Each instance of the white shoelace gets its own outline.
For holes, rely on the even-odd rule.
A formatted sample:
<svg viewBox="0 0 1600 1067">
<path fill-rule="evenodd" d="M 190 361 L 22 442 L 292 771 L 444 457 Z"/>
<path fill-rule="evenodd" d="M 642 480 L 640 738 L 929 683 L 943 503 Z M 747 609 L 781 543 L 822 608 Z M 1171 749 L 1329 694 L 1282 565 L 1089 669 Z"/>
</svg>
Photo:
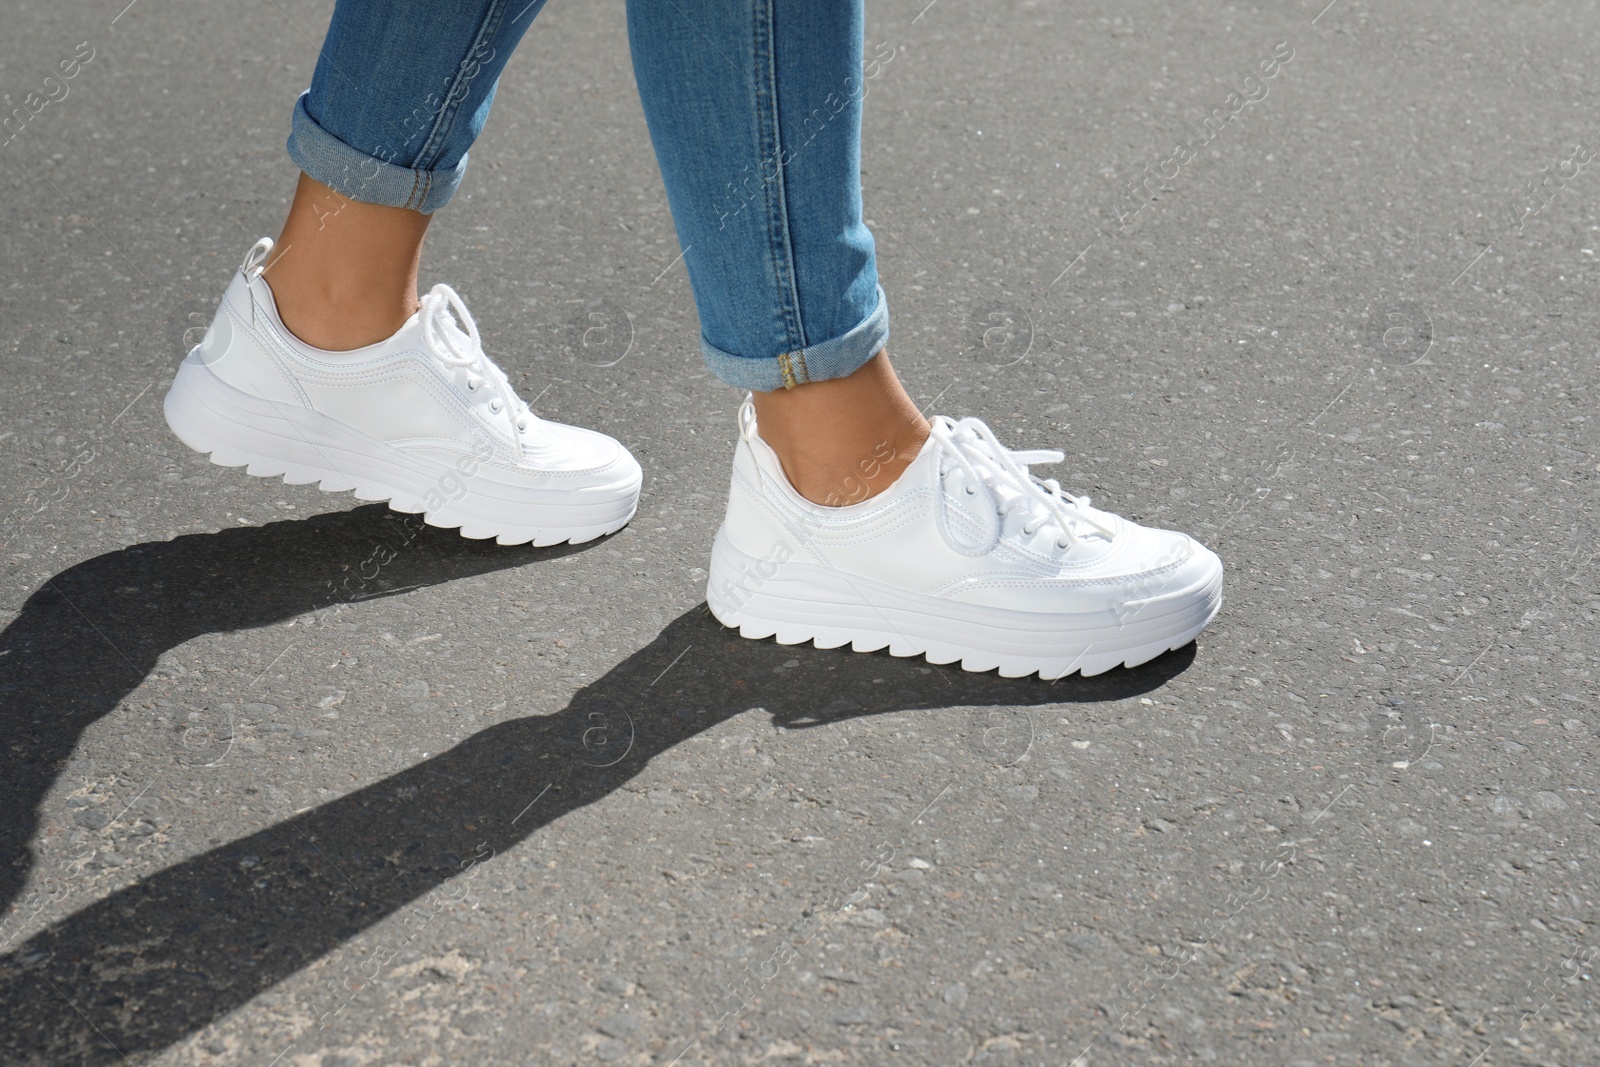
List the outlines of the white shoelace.
<svg viewBox="0 0 1600 1067">
<path fill-rule="evenodd" d="M 511 386 L 505 373 L 483 351 L 479 331 L 465 304 L 450 286 L 439 282 L 420 300 L 420 317 L 424 338 L 434 356 L 447 367 L 467 368 L 467 389 L 472 393 L 487 385 L 494 389 L 488 407 L 496 414 L 509 407 L 518 433 L 525 431 L 537 418 Z"/>
<path fill-rule="evenodd" d="M 965 492 L 971 496 L 983 491 L 999 517 L 989 538 L 979 546 L 964 545 L 950 535 L 946 517 L 947 504 L 942 495 L 935 512 L 941 534 L 954 550 L 968 556 L 982 556 L 998 544 L 1005 516 L 1018 509 L 1025 517 L 1021 532 L 1028 537 L 1047 524 L 1060 531 L 1055 544 L 1063 550 L 1072 548 L 1083 536 L 1083 526 L 1098 532 L 1111 539 L 1116 532 L 1093 516 L 1089 497 L 1076 497 L 1063 491 L 1056 479 L 1041 480 L 1030 474 L 1029 464 L 1062 463 L 1065 454 L 1056 450 L 1011 450 L 1002 445 L 983 421 L 971 417 L 955 421 L 943 415 L 932 419 L 930 433 L 936 448 L 941 479 L 951 469 L 946 460 L 965 474 Z"/>
</svg>

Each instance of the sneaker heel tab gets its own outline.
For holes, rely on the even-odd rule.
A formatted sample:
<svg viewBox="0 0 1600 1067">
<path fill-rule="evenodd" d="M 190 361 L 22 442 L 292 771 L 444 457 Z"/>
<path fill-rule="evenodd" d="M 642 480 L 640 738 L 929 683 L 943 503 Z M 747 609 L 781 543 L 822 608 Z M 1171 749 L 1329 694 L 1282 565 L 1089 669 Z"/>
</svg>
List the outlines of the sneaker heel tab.
<svg viewBox="0 0 1600 1067">
<path fill-rule="evenodd" d="M 748 444 L 756 434 L 756 416 L 753 401 L 753 393 L 747 391 L 738 412 L 738 421 L 741 438 Z"/>
<path fill-rule="evenodd" d="M 750 466 L 754 473 L 759 488 L 765 492 L 765 479 L 761 470 L 762 464 L 755 448 L 756 436 L 756 418 L 753 401 L 753 392 L 747 392 L 740 406 L 737 417 L 739 426 L 740 443 L 749 456 Z"/>
<path fill-rule="evenodd" d="M 264 264 L 274 245 L 274 241 L 269 237 L 263 237 L 255 243 L 247 253 L 239 268 L 248 281 L 252 281 L 261 276 L 265 268 Z"/>
</svg>

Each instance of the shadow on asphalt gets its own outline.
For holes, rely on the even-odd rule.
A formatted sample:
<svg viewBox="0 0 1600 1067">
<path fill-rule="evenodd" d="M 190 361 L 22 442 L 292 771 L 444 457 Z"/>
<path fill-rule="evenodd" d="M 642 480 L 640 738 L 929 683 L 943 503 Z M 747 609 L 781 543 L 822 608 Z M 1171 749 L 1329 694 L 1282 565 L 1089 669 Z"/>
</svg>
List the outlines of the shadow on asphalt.
<svg viewBox="0 0 1600 1067">
<path fill-rule="evenodd" d="M 565 555 L 589 546 L 509 547 L 461 538 L 456 531 L 436 529 L 379 504 L 343 512 L 139 544 L 82 561 L 42 583 L 0 637 L 0 710 L 0 914 L 20 890 L 30 866 L 28 844 L 37 832 L 38 806 L 85 730 L 111 711 L 152 673 L 163 654 L 198 636 L 281 624 L 310 612 Z"/>
<path fill-rule="evenodd" d="M 600 801 L 673 746 L 748 710 L 763 709 L 778 726 L 816 728 L 848 718 L 915 708 L 994 708 L 1118 700 L 1157 688 L 1193 662 L 1193 644 L 1136 669 L 1050 683 L 929 667 L 922 661 L 739 639 L 711 618 L 702 605 L 681 616 L 554 714 L 500 721 L 419 764 L 300 815 L 162 870 L 63 919 L 0 958 L 0 1005 L 7 1020 L 0 1055 L 5 1063 L 113 1063 L 176 1043 L 409 905 L 439 908 L 453 879 L 577 808 Z M 7 901 L 22 883 L 39 801 L 81 733 L 143 680 L 161 653 L 200 634 L 265 625 L 340 602 L 326 581 L 405 529 L 377 507 L 132 547 L 81 563 L 50 580 L 29 600 L 0 643 L 16 651 L 0 661 L 0 719 L 8 754 L 0 796 L 13 824 L 5 827 Z M 475 543 L 429 528 L 382 570 L 393 592 L 542 560 L 578 549 L 515 549 Z M 980 722 L 970 741 L 1001 763 L 1021 754 Z M 312 1007 L 320 1014 L 338 1009 L 354 990 L 341 982 Z"/>
</svg>

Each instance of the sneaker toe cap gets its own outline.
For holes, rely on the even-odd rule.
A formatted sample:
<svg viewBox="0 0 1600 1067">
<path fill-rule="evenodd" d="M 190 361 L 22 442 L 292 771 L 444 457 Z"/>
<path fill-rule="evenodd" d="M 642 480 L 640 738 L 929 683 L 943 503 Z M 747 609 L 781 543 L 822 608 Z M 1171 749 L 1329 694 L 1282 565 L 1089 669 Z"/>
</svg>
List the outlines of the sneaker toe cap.
<svg viewBox="0 0 1600 1067">
<path fill-rule="evenodd" d="M 524 437 L 524 465 L 543 472 L 572 475 L 590 475 L 608 482 L 638 482 L 642 476 L 640 465 L 630 451 L 618 440 L 602 432 L 560 423 L 543 422 L 536 433 Z"/>
<path fill-rule="evenodd" d="M 1136 612 L 1181 600 L 1209 596 L 1219 589 L 1224 566 L 1217 554 L 1185 533 L 1160 529 L 1138 528 L 1137 543 L 1124 558 L 1125 573 L 1111 581 L 1126 612 Z"/>
</svg>

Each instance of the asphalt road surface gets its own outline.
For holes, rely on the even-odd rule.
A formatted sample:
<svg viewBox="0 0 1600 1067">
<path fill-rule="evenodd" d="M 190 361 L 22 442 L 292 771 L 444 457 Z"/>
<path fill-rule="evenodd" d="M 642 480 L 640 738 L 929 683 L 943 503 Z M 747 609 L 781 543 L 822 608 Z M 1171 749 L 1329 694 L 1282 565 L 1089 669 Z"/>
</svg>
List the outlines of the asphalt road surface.
<svg viewBox="0 0 1600 1067">
<path fill-rule="evenodd" d="M 1600 602 L 1595 384 L 1600 195 L 1594 79 L 1600 20 L 1593 0 L 1296 0 L 1285 4 L 896 0 L 871 5 L 867 42 L 885 61 L 867 84 L 864 194 L 895 316 L 891 352 L 919 403 L 988 420 L 1013 448 L 1064 447 L 1063 484 L 1131 517 L 1192 532 L 1228 565 L 1225 611 L 1197 644 L 1137 669 L 1043 685 L 890 658 L 740 640 L 705 614 L 704 566 L 723 503 L 738 397 L 701 365 L 691 297 L 632 84 L 620 2 L 553 3 L 511 63 L 464 187 L 431 234 L 424 274 L 464 293 L 494 354 L 540 413 L 618 435 L 647 468 L 640 513 L 619 535 L 575 549 L 497 548 L 424 527 L 377 506 L 212 466 L 170 436 L 159 408 L 169 378 L 250 242 L 279 226 L 295 176 L 282 142 L 332 7 L 324 0 L 53 4 L 8 4 L 0 47 L 7 129 L 0 313 L 0 551 L 6 629 L 0 638 L 1 1060 L 8 1064 L 475 1064 L 1512 1065 L 1599 1064 L 1595 628 Z"/>
</svg>

